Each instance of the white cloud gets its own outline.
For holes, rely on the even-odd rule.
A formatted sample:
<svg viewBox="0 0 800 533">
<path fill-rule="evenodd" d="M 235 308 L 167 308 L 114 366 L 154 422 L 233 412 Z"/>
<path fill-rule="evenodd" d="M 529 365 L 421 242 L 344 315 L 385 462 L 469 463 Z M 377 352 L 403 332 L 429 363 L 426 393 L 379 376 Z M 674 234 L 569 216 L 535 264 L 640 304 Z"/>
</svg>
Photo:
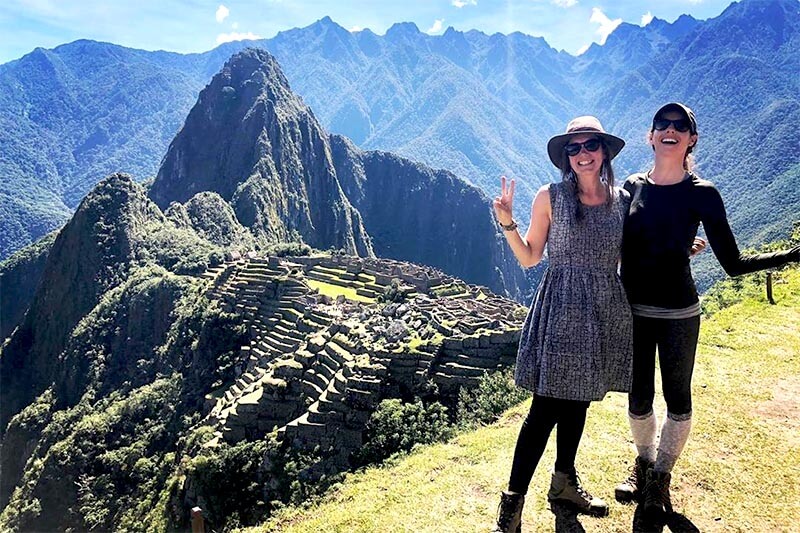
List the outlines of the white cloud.
<svg viewBox="0 0 800 533">
<path fill-rule="evenodd" d="M 600 44 L 604 44 L 608 36 L 618 25 L 622 23 L 622 19 L 620 18 L 612 20 L 603 13 L 601 9 L 594 7 L 590 18 L 590 22 L 596 23 L 601 25 L 595 32 L 601 37 Z"/>
<path fill-rule="evenodd" d="M 237 30 L 239 26 L 238 22 L 233 22 L 231 26 L 232 29 Z"/>
<path fill-rule="evenodd" d="M 641 26 L 643 27 L 647 25 L 652 21 L 654 17 L 650 11 L 649 10 L 646 14 L 642 15 L 641 22 Z"/>
<path fill-rule="evenodd" d="M 437 33 L 441 31 L 443 25 L 444 19 L 436 19 L 433 24 L 431 28 L 428 29 L 427 33 Z"/>
<path fill-rule="evenodd" d="M 555 5 L 560 7 L 567 8 L 574 6 L 578 3 L 578 0 L 551 0 L 551 3 Z"/>
<path fill-rule="evenodd" d="M 464 7 L 468 5 L 477 5 L 477 0 L 452 0 L 451 3 L 454 7 L 460 8 Z"/>
<path fill-rule="evenodd" d="M 254 40 L 261 39 L 262 37 L 251 32 L 243 33 L 232 32 L 228 33 L 219 34 L 216 39 L 217 44 L 220 44 L 233 41 L 246 40 Z"/>
<path fill-rule="evenodd" d="M 225 6 L 224 5 L 220 5 L 217 10 L 216 13 L 215 18 L 216 16 L 216 21 L 220 23 L 224 21 L 229 15 L 230 13 L 229 9 Z"/>
<path fill-rule="evenodd" d="M 575 55 L 578 56 L 579 56 L 586 52 L 590 46 L 590 44 L 585 44 L 578 49 Z"/>
<path fill-rule="evenodd" d="M 358 32 L 363 30 L 363 28 L 357 25 L 352 27 L 347 30 L 352 33 Z"/>
</svg>

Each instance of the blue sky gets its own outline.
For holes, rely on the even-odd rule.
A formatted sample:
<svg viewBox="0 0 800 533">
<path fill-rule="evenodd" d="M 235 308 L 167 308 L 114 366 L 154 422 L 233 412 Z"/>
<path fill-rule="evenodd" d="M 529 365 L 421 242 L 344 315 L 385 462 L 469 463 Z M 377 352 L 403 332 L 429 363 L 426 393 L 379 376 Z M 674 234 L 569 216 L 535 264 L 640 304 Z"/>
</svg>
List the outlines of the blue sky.
<svg viewBox="0 0 800 533">
<path fill-rule="evenodd" d="M 227 40 L 242 38 L 271 38 L 279 31 L 308 25 L 327 15 L 340 25 L 354 31 L 365 27 L 381 35 L 395 22 L 413 21 L 422 31 L 438 35 L 451 25 L 459 30 L 477 29 L 487 33 L 520 31 L 531 35 L 544 37 L 552 47 L 575 54 L 592 42 L 602 43 L 609 32 L 621 21 L 638 24 L 653 16 L 673 22 L 683 12 L 702 20 L 717 16 L 730 4 L 730 0 L 672 0 L 668 2 L 646 0 L 329 0 L 0 0 L 0 63 L 18 58 L 38 47 L 50 48 L 82 38 L 104 41 L 145 50 L 166 50 L 184 53 L 206 51 Z"/>
</svg>

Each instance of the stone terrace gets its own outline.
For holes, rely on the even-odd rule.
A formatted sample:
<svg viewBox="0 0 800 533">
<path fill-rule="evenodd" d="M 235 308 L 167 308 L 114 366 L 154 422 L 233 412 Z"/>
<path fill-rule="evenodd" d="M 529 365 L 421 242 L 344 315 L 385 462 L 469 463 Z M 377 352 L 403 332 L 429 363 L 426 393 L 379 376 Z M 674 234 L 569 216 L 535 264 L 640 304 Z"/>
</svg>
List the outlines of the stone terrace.
<svg viewBox="0 0 800 533">
<path fill-rule="evenodd" d="M 232 261 L 205 273 L 210 282 L 207 297 L 220 301 L 224 308 L 241 316 L 249 331 L 250 343 L 241 347 L 236 380 L 207 397 L 208 413 L 203 423 L 215 427 L 215 436 L 206 446 L 261 438 L 273 431 L 297 447 L 327 450 L 331 458 L 319 471 L 347 469 L 349 454 L 362 444 L 362 433 L 371 414 L 383 399 L 412 395 L 431 382 L 437 384 L 443 397 L 455 398 L 460 387 L 475 387 L 483 374 L 513 366 L 524 308 L 481 287 L 472 286 L 432 268 L 398 261 L 335 255 L 299 257 L 252 257 Z M 405 300 L 397 303 L 379 301 L 394 281 Z"/>
</svg>

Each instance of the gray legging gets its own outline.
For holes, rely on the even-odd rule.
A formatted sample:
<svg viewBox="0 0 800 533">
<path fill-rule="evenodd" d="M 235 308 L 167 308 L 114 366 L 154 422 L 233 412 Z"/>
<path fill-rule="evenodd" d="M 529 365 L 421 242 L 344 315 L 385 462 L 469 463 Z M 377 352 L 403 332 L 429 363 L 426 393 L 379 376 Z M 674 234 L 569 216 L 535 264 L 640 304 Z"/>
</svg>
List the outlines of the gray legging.
<svg viewBox="0 0 800 533">
<path fill-rule="evenodd" d="M 633 316 L 633 378 L 629 401 L 629 410 L 633 415 L 642 416 L 651 413 L 654 396 L 655 354 L 657 346 L 661 371 L 663 392 L 668 412 L 673 415 L 690 415 L 692 410 L 691 391 L 691 382 L 696 350 L 699 334 L 700 316 L 681 319 L 651 318 Z"/>
</svg>

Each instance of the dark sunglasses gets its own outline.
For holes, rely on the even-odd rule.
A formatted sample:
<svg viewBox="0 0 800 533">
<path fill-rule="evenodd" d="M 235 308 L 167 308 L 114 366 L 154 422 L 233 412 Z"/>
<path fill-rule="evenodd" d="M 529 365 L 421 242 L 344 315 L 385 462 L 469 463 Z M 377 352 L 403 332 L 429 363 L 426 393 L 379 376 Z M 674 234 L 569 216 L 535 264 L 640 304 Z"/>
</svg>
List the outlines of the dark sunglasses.
<svg viewBox="0 0 800 533">
<path fill-rule="evenodd" d="M 660 131 L 666 130 L 671 124 L 675 130 L 679 132 L 684 132 L 689 131 L 691 127 L 691 122 L 687 119 L 683 118 L 672 120 L 662 118 L 658 118 L 653 120 L 653 129 Z"/>
<path fill-rule="evenodd" d="M 594 152 L 598 150 L 601 145 L 601 141 L 595 138 L 594 139 L 590 139 L 582 143 L 570 143 L 565 145 L 564 148 L 565 153 L 569 156 L 575 156 L 581 152 L 581 148 L 585 148 L 589 152 Z"/>
</svg>

